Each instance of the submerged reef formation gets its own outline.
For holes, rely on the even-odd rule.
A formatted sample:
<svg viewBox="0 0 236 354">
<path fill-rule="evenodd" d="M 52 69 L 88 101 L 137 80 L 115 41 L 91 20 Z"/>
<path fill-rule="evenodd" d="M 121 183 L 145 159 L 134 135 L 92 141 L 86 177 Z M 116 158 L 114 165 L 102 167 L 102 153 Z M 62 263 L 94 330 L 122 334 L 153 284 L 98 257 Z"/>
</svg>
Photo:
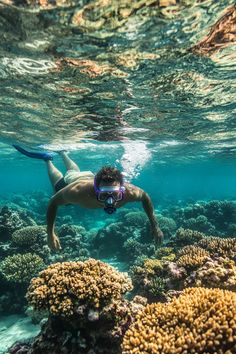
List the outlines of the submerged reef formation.
<svg viewBox="0 0 236 354">
<path fill-rule="evenodd" d="M 33 219 L 28 216 L 24 211 L 20 212 L 12 209 L 7 206 L 3 206 L 0 210 L 0 241 L 4 241 L 9 239 L 11 235 L 14 231 L 26 226 L 30 225 L 34 225 L 36 224 Z"/>
<path fill-rule="evenodd" d="M 185 229 L 181 227 L 176 232 L 175 236 L 170 239 L 170 243 L 172 246 L 172 243 L 174 247 L 182 247 L 187 245 L 191 245 L 196 242 L 202 239 L 202 238 L 206 235 L 202 233 L 197 231 L 194 231 L 190 229 Z"/>
<path fill-rule="evenodd" d="M 24 254 L 16 254 L 12 256 L 6 257 L 0 264 L 0 272 L 6 280 L 11 282 L 18 283 L 28 283 L 32 277 L 38 273 L 45 265 L 42 259 L 38 255 L 30 253 Z"/>
<path fill-rule="evenodd" d="M 45 352 L 53 354 L 59 353 L 79 353 L 83 354 L 93 352 L 104 354 L 112 353 L 117 354 L 120 352 L 120 346 L 123 335 L 134 318 L 140 310 L 144 308 L 146 301 L 140 297 L 136 297 L 132 303 L 124 299 L 123 295 L 132 289 L 131 281 L 125 273 L 120 273 L 108 264 L 92 259 L 82 262 L 68 262 L 52 264 L 46 269 L 41 272 L 37 278 L 32 279 L 27 295 L 28 302 L 37 311 L 44 310 L 48 310 L 49 316 L 48 320 L 44 325 L 40 334 L 35 339 L 28 349 L 32 352 Z M 16 344 L 9 351 L 9 353 L 18 353 L 23 351 L 24 345 Z"/>
<path fill-rule="evenodd" d="M 153 354 L 182 353 L 226 353 L 233 354 L 236 350 L 236 294 L 232 292 L 216 289 L 190 288 L 184 290 L 180 297 L 167 304 L 156 303 L 147 306 L 142 313 L 138 315 L 136 321 L 133 323 L 125 334 L 122 346 L 122 354 L 136 354 L 149 353 Z"/>
<path fill-rule="evenodd" d="M 193 269 L 197 268 L 203 264 L 206 260 L 206 259 L 210 257 L 210 253 L 204 249 L 200 247 L 192 245 L 188 245 L 190 246 L 186 246 L 180 250 L 177 254 L 177 259 L 176 263 L 179 267 L 183 267 L 187 269 Z"/>
<path fill-rule="evenodd" d="M 68 262 L 52 264 L 46 269 L 40 273 L 38 278 L 32 279 L 27 295 L 27 299 L 32 306 L 37 309 L 48 309 L 53 314 L 63 314 L 69 316 L 75 314 L 79 306 L 86 304 L 92 308 L 97 309 L 114 300 L 120 299 L 122 295 L 132 288 L 131 282 L 126 274 L 119 273 L 112 267 L 105 263 L 92 259 L 82 262 Z"/>
</svg>

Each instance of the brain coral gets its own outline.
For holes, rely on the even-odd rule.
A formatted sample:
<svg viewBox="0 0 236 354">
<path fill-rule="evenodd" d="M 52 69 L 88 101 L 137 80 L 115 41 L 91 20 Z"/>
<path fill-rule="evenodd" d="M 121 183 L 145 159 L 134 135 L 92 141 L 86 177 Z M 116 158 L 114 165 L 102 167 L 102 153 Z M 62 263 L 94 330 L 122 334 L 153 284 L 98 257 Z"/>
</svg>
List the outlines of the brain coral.
<svg viewBox="0 0 236 354">
<path fill-rule="evenodd" d="M 41 270 L 45 265 L 41 257 L 35 254 L 29 253 L 24 254 L 14 254 L 16 255 L 6 257 L 0 264 L 0 271 L 6 280 L 18 283 L 25 283 L 29 282 L 31 278 Z"/>
<path fill-rule="evenodd" d="M 122 348 L 122 354 L 170 354 L 174 353 L 189 354 L 189 353 L 198 354 L 203 353 L 232 354 L 236 352 L 236 295 L 234 292 L 217 289 L 189 288 L 184 290 L 180 297 L 167 304 L 158 303 L 149 305 L 138 315 L 136 320 L 129 328 L 124 337 Z"/>
<path fill-rule="evenodd" d="M 39 277 L 32 279 L 31 283 L 28 290 L 27 297 L 28 301 L 36 309 L 47 309 L 53 314 L 73 315 L 77 310 L 79 306 L 84 305 L 90 306 L 95 308 L 99 308 L 109 303 L 113 300 L 117 300 L 121 298 L 124 293 L 132 289 L 131 281 L 125 273 L 121 273 L 117 271 L 110 265 L 94 259 L 89 259 L 84 262 L 72 262 L 56 263 L 51 265 L 40 273 Z"/>
<path fill-rule="evenodd" d="M 46 230 L 45 227 L 41 226 L 28 226 L 15 231 L 12 235 L 12 242 L 18 246 L 30 246 L 34 244 L 40 236 L 45 234 Z"/>
</svg>

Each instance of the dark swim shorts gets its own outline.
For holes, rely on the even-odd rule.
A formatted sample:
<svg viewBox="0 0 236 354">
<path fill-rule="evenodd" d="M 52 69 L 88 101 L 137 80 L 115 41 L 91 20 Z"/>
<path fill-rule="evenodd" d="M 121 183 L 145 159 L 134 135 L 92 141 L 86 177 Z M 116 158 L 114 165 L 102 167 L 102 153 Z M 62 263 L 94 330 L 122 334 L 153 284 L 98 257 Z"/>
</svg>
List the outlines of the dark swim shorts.
<svg viewBox="0 0 236 354">
<path fill-rule="evenodd" d="M 64 177 L 62 177 L 55 185 L 54 187 L 56 192 L 60 191 L 62 189 L 68 185 L 65 181 Z"/>
</svg>

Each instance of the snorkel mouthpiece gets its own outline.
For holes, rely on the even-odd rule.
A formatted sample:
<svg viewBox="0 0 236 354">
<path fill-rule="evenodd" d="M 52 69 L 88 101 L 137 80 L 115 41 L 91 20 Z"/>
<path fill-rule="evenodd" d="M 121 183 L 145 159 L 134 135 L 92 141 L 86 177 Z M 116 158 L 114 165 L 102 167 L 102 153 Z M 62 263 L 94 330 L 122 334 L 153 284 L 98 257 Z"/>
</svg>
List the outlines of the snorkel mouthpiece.
<svg viewBox="0 0 236 354">
<path fill-rule="evenodd" d="M 117 209 L 113 206 L 115 202 L 114 198 L 111 196 L 107 198 L 105 202 L 105 206 L 104 211 L 108 213 L 109 214 L 111 214 L 115 212 L 116 210 Z"/>
<path fill-rule="evenodd" d="M 114 213 L 116 210 L 117 209 L 112 206 L 106 206 L 104 209 L 104 211 L 110 215 Z"/>
</svg>

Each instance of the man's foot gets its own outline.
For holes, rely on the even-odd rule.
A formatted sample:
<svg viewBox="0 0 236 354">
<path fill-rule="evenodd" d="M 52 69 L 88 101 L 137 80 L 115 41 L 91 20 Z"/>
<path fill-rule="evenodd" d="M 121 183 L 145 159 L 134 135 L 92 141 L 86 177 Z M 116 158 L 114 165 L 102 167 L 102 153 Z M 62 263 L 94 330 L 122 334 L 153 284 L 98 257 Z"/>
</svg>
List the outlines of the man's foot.
<svg viewBox="0 0 236 354">
<path fill-rule="evenodd" d="M 46 161 L 53 160 L 54 153 L 46 152 L 31 152 L 24 149 L 18 145 L 14 144 L 13 143 L 13 147 L 18 151 L 24 155 L 33 158 L 40 159 Z"/>
</svg>

